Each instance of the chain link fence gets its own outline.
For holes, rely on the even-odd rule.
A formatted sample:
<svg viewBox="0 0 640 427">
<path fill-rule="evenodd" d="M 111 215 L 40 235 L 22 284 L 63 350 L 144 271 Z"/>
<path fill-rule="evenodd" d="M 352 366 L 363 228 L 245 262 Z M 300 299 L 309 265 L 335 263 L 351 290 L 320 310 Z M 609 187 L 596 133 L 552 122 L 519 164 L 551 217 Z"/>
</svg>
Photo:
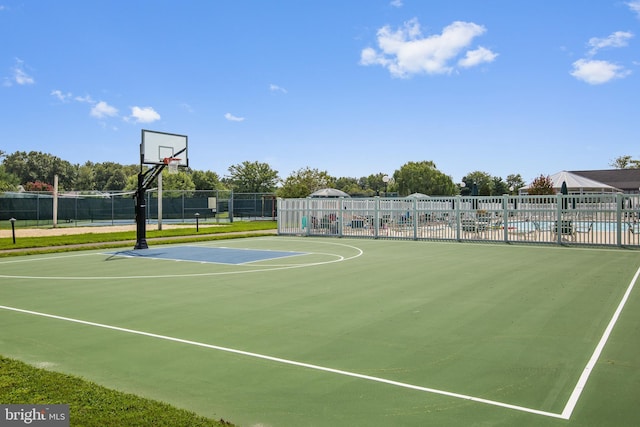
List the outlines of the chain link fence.
<svg viewBox="0 0 640 427">
<path fill-rule="evenodd" d="M 57 211 L 55 224 L 61 226 L 111 225 L 135 223 L 135 206 L 134 193 L 111 192 L 61 193 L 56 196 L 48 192 L 30 192 L 14 193 L 0 193 L 0 221 L 14 219 L 17 226 L 45 226 L 54 224 L 54 210 Z M 157 192 L 151 191 L 146 193 L 147 218 L 149 222 L 163 221 L 181 223 L 195 222 L 196 216 L 200 222 L 232 222 L 236 220 L 276 220 L 276 197 L 270 193 L 235 193 L 231 191 L 198 191 L 164 190 L 160 201 Z"/>
</svg>

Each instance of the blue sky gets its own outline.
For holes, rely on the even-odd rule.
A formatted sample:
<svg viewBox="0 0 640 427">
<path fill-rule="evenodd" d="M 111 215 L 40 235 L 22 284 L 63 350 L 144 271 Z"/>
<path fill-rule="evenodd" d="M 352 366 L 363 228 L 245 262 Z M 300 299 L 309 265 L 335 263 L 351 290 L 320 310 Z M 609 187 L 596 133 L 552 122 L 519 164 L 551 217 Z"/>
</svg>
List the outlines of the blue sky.
<svg viewBox="0 0 640 427">
<path fill-rule="evenodd" d="M 268 163 L 284 178 L 304 166 L 324 170 L 337 177 L 360 177 L 381 172 L 390 174 L 408 161 L 430 160 L 457 182 L 469 172 L 480 171 L 502 177 L 519 172 L 525 181 L 564 170 L 608 169 L 612 160 L 625 154 L 640 158 L 640 0 L 553 0 L 523 1 L 501 0 L 279 0 L 192 1 L 110 0 L 0 0 L 0 81 L 1 151 L 43 151 L 74 163 L 114 161 L 124 164 L 137 164 L 141 129 L 188 135 L 190 167 L 226 175 L 229 166 L 248 160 Z"/>
</svg>

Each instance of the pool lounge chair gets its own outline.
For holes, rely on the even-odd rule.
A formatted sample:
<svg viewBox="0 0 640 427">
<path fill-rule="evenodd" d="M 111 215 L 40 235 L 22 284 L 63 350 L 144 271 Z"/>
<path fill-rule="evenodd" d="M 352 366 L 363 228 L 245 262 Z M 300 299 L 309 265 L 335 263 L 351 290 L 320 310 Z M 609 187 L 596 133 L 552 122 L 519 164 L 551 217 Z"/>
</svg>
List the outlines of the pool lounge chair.
<svg viewBox="0 0 640 427">
<path fill-rule="evenodd" d="M 571 241 L 575 240 L 576 234 L 576 229 L 574 223 L 574 221 L 570 220 L 561 220 L 555 222 L 554 226 L 552 231 L 554 235 L 562 241 Z"/>
<path fill-rule="evenodd" d="M 574 230 L 576 234 L 587 234 L 591 232 L 593 228 L 593 222 L 591 221 L 577 221 L 579 222 L 574 222 Z"/>
</svg>

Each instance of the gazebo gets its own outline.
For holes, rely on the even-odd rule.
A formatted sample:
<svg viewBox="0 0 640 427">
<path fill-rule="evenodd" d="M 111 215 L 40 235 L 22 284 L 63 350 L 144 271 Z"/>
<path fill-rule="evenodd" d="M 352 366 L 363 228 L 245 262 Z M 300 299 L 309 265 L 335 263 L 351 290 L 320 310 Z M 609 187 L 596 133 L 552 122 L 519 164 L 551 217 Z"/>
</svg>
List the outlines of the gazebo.
<svg viewBox="0 0 640 427">
<path fill-rule="evenodd" d="M 309 197 L 314 198 L 337 198 L 341 197 L 350 198 L 349 194 L 340 190 L 331 188 L 325 188 L 316 191 L 309 195 Z"/>
</svg>

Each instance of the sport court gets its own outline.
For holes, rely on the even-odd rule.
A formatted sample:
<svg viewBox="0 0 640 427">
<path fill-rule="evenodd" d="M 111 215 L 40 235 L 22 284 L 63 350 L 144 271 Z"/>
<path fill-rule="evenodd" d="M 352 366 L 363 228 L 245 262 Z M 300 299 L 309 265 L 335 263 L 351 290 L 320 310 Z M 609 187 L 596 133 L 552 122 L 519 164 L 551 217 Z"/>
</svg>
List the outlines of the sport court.
<svg viewBox="0 0 640 427">
<path fill-rule="evenodd" d="M 222 418 L 243 426 L 470 425 L 569 426 L 598 425 L 638 425 L 640 421 L 636 408 L 640 389 L 639 299 L 635 288 L 640 261 L 637 251 L 619 249 L 550 247 L 353 239 L 279 237 L 217 241 L 200 244 L 156 246 L 143 250 L 120 249 L 18 257 L 0 260 L 0 353 L 52 370 L 78 375 L 105 386 L 159 400 L 217 419 Z"/>
</svg>

